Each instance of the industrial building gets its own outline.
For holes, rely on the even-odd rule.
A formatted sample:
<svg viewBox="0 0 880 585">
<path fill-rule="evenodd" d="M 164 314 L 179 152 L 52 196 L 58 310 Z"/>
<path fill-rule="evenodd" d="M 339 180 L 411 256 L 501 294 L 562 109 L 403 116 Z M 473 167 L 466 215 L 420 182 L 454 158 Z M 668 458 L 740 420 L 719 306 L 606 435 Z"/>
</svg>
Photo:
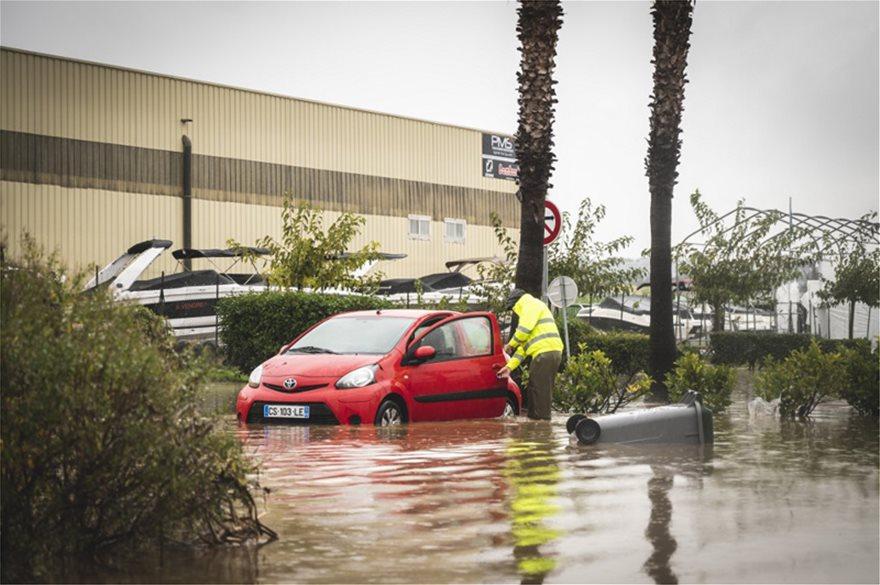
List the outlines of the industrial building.
<svg viewBox="0 0 880 585">
<path fill-rule="evenodd" d="M 406 259 L 379 266 L 388 277 L 415 276 L 444 270 L 444 261 L 498 254 L 489 214 L 497 212 L 504 225 L 518 232 L 519 208 L 515 193 L 515 160 L 505 152 L 510 138 L 488 132 L 76 60 L 2 48 L 0 120 L 0 223 L 8 254 L 17 255 L 23 230 L 75 268 L 107 264 L 133 243 L 152 238 L 173 240 L 175 247 L 223 248 L 229 238 L 251 245 L 263 235 L 280 236 L 282 195 L 287 192 L 322 209 L 328 221 L 345 210 L 365 216 L 366 224 L 357 246 L 376 240 L 384 252 L 408 254 Z M 169 255 L 155 264 L 151 271 L 175 271 L 176 264 Z"/>
</svg>

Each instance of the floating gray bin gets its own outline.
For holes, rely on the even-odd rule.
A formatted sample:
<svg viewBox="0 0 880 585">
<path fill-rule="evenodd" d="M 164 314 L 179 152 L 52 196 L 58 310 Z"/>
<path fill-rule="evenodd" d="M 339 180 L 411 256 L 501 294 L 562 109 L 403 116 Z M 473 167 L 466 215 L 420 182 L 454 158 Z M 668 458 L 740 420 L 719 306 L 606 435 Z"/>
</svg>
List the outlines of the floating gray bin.
<svg viewBox="0 0 880 585">
<path fill-rule="evenodd" d="M 638 410 L 590 418 L 583 415 L 575 415 L 569 418 L 567 425 L 568 433 L 574 433 L 580 444 L 607 443 L 680 443 L 701 444 L 713 442 L 713 423 L 711 410 L 704 406 L 698 393 L 689 391 L 679 404 Z"/>
</svg>

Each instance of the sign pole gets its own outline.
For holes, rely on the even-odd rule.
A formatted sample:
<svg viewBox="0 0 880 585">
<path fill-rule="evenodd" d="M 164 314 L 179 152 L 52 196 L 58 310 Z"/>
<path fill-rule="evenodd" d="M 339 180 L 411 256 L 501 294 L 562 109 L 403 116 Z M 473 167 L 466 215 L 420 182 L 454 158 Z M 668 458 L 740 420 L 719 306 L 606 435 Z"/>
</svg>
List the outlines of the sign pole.
<svg viewBox="0 0 880 585">
<path fill-rule="evenodd" d="M 564 334 L 564 341 L 566 357 L 569 360 L 571 355 L 567 310 L 576 300 L 578 295 L 578 290 L 577 283 L 569 277 L 565 276 L 558 276 L 548 286 L 547 296 L 550 304 L 562 310 L 562 315 Z"/>
<path fill-rule="evenodd" d="M 547 302 L 547 293 L 549 273 L 548 262 L 548 253 L 547 248 L 545 245 L 543 249 L 542 283 L 541 286 L 541 297 L 544 302 Z"/>
<path fill-rule="evenodd" d="M 566 357 L 567 361 L 570 360 L 570 347 L 568 326 L 567 317 L 567 307 L 563 306 L 561 310 L 563 318 L 564 334 Z M 566 281 L 562 280 L 561 284 L 562 294 L 563 299 L 567 298 L 566 291 Z"/>
</svg>

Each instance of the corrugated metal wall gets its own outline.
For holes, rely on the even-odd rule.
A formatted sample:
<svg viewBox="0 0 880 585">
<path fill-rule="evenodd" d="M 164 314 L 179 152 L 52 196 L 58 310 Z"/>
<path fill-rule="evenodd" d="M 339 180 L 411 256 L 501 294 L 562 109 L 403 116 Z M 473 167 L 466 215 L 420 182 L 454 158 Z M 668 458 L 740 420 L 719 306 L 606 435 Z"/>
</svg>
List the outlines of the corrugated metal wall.
<svg viewBox="0 0 880 585">
<path fill-rule="evenodd" d="M 182 199 L 134 193 L 125 193 L 94 189 L 85 189 L 2 181 L 0 187 L 0 222 L 8 253 L 15 258 L 21 251 L 21 234 L 25 231 L 49 251 L 57 250 L 70 266 L 77 269 L 84 269 L 91 263 L 105 264 L 114 259 L 134 243 L 156 237 L 170 239 L 178 243 L 182 241 L 181 213 Z M 176 264 L 169 254 L 161 262 L 157 261 L 151 269 L 150 276 L 156 275 L 162 270 L 172 272 Z"/>
<path fill-rule="evenodd" d="M 11 230 L 6 226 L 21 226 L 50 250 L 59 250 L 74 268 L 83 269 L 92 263 L 106 264 L 136 242 L 153 238 L 168 238 L 178 243 L 182 240 L 181 199 L 94 189 L 69 188 L 52 185 L 38 185 L 0 181 L 0 211 L 9 253 L 13 258 L 21 252 L 21 229 Z M 498 252 L 492 227 L 468 225 L 466 245 L 444 243 L 442 222 L 431 222 L 431 240 L 414 240 L 407 236 L 407 218 L 367 215 L 364 233 L 353 244 L 361 247 L 373 239 L 382 242 L 384 250 L 408 254 L 407 260 L 381 263 L 377 268 L 390 277 L 411 276 L 446 270 L 437 259 L 448 260 L 473 257 L 493 256 Z M 244 244 L 253 244 L 266 234 L 279 239 L 282 226 L 275 207 L 202 200 L 193 200 L 194 230 L 208 246 L 223 247 L 230 237 Z M 147 276 L 156 276 L 163 270 L 169 273 L 180 269 L 169 254 L 164 254 L 151 268 Z M 325 226 L 338 217 L 339 212 L 324 212 Z M 105 230 L 110 223 L 115 229 Z"/>
<path fill-rule="evenodd" d="M 513 193 L 517 190 L 513 182 L 486 178 L 480 173 L 481 135 L 479 131 L 162 76 L 3 49 L 0 67 L 3 106 L 0 112 L 0 125 L 5 130 L 180 152 L 181 135 L 187 127 L 196 154 L 274 163 Z M 192 124 L 182 125 L 181 119 L 193 119 Z"/>
<path fill-rule="evenodd" d="M 193 140 L 194 164 L 193 246 L 220 247 L 229 237 L 247 243 L 280 230 L 279 207 L 284 190 L 315 203 L 332 219 L 338 211 L 355 211 L 368 217 L 363 240 L 378 240 L 385 251 L 409 253 L 410 259 L 384 267 L 390 276 L 418 274 L 441 270 L 443 260 L 496 254 L 488 216 L 495 210 L 509 227 L 519 223 L 514 182 L 483 178 L 480 171 L 481 135 L 478 131 L 63 59 L 4 49 L 0 53 L 0 128 L 2 136 L 0 223 L 14 255 L 21 230 L 27 230 L 46 246 L 57 248 L 72 265 L 107 262 L 135 241 L 156 236 L 182 243 L 180 168 L 181 136 L 186 132 Z M 430 242 L 408 239 L 406 214 L 425 214 L 434 218 Z M 465 218 L 469 224 L 466 244 L 444 244 L 442 218 Z M 155 270 L 173 268 L 170 260 Z"/>
<path fill-rule="evenodd" d="M 444 243 L 444 222 L 431 222 L 431 240 L 412 240 L 407 234 L 407 218 L 367 215 L 364 233 L 353 242 L 353 246 L 364 246 L 372 240 L 381 241 L 383 251 L 408 254 L 406 260 L 382 262 L 377 268 L 390 277 L 404 277 L 444 271 L 443 261 L 473 257 L 485 257 L 499 254 L 493 228 L 485 226 L 467 225 L 467 244 Z M 239 243 L 252 245 L 265 234 L 280 239 L 281 227 L 275 208 L 236 203 L 193 200 L 193 214 L 197 221 L 194 229 L 206 239 L 224 244 L 230 232 L 239 234 Z M 341 214 L 337 212 L 324 212 L 324 225 L 327 226 Z"/>
</svg>

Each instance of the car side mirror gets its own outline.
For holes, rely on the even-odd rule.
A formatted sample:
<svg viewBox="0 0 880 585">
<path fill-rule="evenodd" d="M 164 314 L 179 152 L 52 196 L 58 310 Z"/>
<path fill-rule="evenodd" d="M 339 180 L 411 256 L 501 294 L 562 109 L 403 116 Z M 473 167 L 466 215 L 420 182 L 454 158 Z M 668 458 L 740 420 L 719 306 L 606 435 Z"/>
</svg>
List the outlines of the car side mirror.
<svg viewBox="0 0 880 585">
<path fill-rule="evenodd" d="M 410 363 L 421 363 L 431 359 L 436 356 L 436 351 L 434 347 L 426 345 L 418 347 L 411 353 L 407 362 Z"/>
</svg>

